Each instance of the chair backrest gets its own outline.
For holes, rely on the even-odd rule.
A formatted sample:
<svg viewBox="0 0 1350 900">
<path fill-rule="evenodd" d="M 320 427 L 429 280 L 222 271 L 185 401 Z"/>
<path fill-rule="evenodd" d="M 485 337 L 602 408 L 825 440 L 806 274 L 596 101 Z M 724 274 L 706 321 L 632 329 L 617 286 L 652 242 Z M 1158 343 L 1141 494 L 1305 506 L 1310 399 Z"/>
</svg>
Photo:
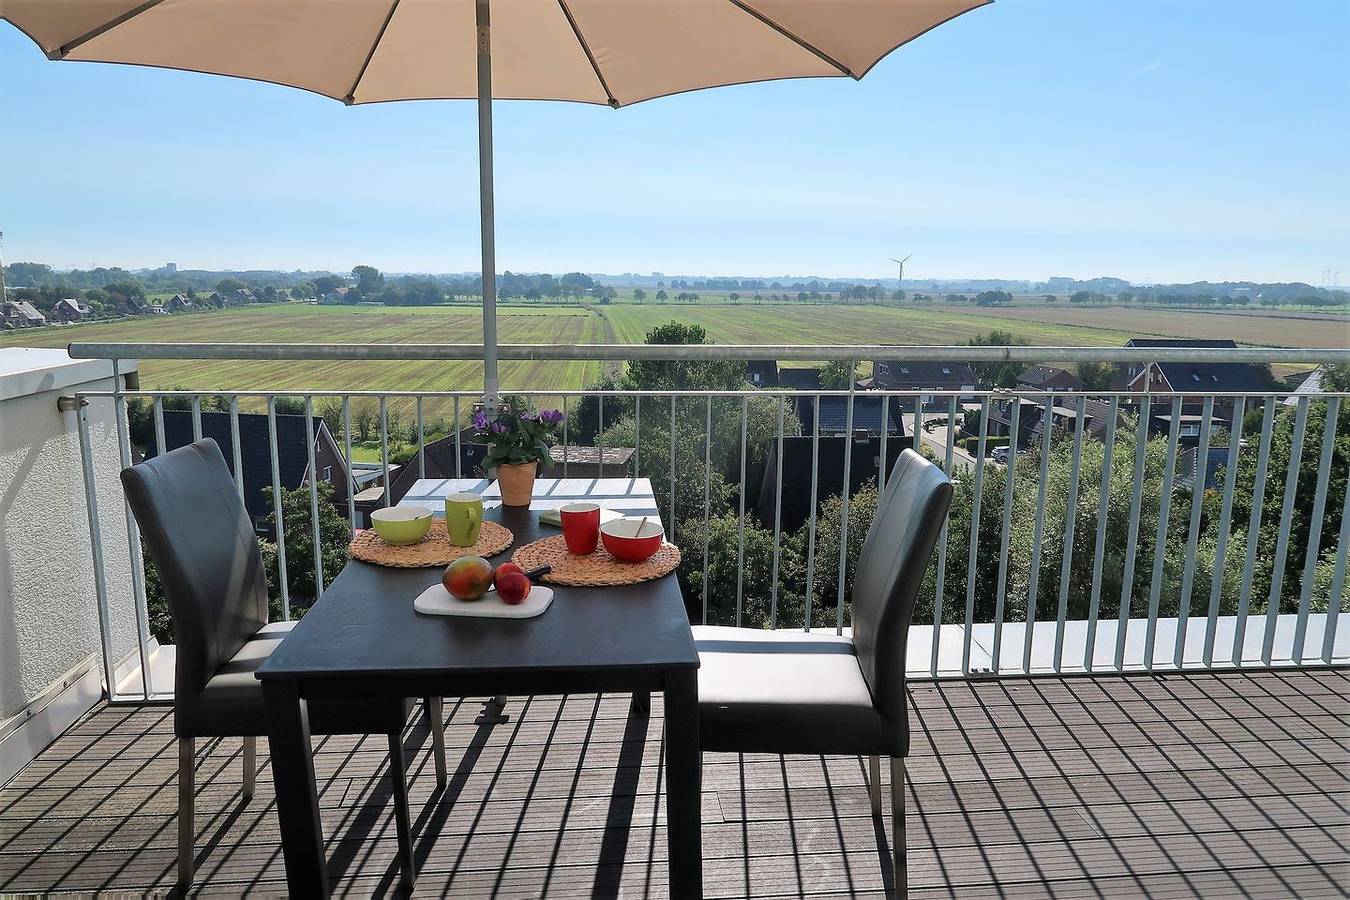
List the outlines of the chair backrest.
<svg viewBox="0 0 1350 900">
<path fill-rule="evenodd" d="M 191 721 L 197 698 L 207 682 L 268 619 L 268 597 L 265 573 L 254 528 L 216 442 L 209 438 L 172 450 L 121 472 L 123 486 L 167 598 L 175 632 L 176 656 L 175 702 L 179 721 Z"/>
<path fill-rule="evenodd" d="M 904 683 L 907 634 L 916 599 L 950 505 L 952 486 L 944 472 L 911 449 L 906 449 L 899 457 L 878 503 L 876 514 L 861 551 L 852 591 L 852 625 L 853 641 L 865 679 L 892 738 L 907 746 L 907 712 Z"/>
</svg>

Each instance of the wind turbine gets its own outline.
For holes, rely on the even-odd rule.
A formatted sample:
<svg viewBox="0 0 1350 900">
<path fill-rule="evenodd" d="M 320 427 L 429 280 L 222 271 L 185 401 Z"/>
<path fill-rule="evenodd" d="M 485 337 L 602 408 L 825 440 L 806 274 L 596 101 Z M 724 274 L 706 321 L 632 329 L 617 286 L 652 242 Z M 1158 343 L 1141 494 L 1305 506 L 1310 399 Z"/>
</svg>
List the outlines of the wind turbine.
<svg viewBox="0 0 1350 900">
<path fill-rule="evenodd" d="M 889 258 L 891 261 L 897 263 L 899 267 L 899 273 L 897 289 L 897 294 L 903 290 L 903 271 L 905 262 L 911 258 L 913 254 L 911 254 L 901 259 Z"/>
</svg>

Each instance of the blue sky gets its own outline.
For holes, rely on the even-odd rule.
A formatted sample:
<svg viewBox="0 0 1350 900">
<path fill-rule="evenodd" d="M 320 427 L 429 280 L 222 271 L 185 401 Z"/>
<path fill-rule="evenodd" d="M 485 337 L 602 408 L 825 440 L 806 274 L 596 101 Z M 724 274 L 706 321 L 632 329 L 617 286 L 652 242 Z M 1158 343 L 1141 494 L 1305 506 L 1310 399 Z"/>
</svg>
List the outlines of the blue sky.
<svg viewBox="0 0 1350 900">
<path fill-rule="evenodd" d="M 913 253 L 907 277 L 1115 275 L 1140 281 L 1299 280 L 1318 285 L 1327 267 L 1350 279 L 1350 3 L 1346 0 L 998 0 L 901 47 L 860 82 L 838 79 L 761 84 L 692 93 L 617 110 L 558 103 L 496 104 L 498 263 L 500 270 L 884 276 L 894 271 L 886 257 Z M 0 216 L 5 260 L 32 259 L 63 267 L 91 265 L 346 269 L 363 262 L 391 271 L 464 271 L 479 267 L 474 105 L 463 102 L 398 103 L 349 108 L 304 92 L 216 77 L 100 64 L 52 63 L 12 27 L 0 22 Z"/>
</svg>

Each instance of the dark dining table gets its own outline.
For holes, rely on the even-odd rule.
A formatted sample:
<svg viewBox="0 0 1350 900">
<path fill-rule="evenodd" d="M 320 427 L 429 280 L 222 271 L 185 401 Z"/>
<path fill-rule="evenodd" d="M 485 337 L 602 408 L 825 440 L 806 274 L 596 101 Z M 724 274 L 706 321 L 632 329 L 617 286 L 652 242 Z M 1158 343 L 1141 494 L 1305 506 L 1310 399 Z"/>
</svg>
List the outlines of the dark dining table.
<svg viewBox="0 0 1350 900">
<path fill-rule="evenodd" d="M 579 588 L 555 585 L 553 603 L 541 616 L 525 619 L 430 616 L 414 612 L 413 599 L 424 589 L 440 580 L 441 568 L 388 568 L 352 560 L 258 671 L 267 706 L 269 743 L 289 890 L 293 896 L 326 896 L 329 890 L 306 708 L 307 700 L 388 697 L 463 697 L 620 692 L 634 694 L 631 716 L 645 714 L 645 700 L 653 690 L 664 694 L 664 743 L 670 892 L 675 898 L 702 896 L 700 797 L 701 787 L 697 705 L 698 660 L 682 595 L 674 575 L 635 585 Z M 505 562 L 514 548 L 560 530 L 538 522 L 539 510 L 581 499 L 660 521 L 647 479 L 566 479 L 537 481 L 531 509 L 501 507 L 493 485 L 471 479 L 419 480 L 403 502 L 442 508 L 444 495 L 470 489 L 484 494 L 486 519 L 502 523 L 514 533 L 514 546 L 492 560 Z"/>
</svg>

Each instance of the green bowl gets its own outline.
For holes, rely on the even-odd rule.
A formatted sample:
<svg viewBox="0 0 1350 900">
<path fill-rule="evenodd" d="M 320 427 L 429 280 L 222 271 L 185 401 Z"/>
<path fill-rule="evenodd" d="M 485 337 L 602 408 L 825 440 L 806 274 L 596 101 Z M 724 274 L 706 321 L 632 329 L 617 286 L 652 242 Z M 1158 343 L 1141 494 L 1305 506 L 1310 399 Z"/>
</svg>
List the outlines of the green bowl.
<svg viewBox="0 0 1350 900">
<path fill-rule="evenodd" d="M 420 541 L 430 529 L 433 517 L 432 511 L 424 508 L 409 506 L 396 506 L 374 510 L 370 515 L 372 527 L 380 538 L 390 545 L 408 545 Z"/>
</svg>

